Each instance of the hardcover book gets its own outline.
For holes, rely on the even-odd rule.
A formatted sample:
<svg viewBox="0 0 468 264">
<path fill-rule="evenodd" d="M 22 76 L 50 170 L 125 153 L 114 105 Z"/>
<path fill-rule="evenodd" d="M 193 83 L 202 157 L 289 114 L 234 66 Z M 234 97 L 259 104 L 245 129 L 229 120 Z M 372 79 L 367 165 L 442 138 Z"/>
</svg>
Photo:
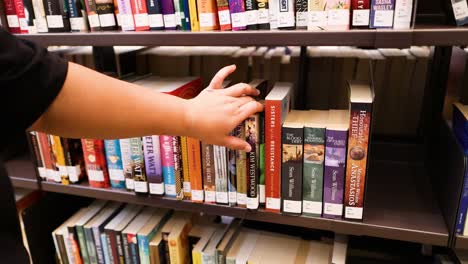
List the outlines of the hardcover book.
<svg viewBox="0 0 468 264">
<path fill-rule="evenodd" d="M 163 16 L 164 25 L 164 29 L 169 30 L 175 30 L 177 26 L 176 16 L 175 12 L 174 1 L 172 0 L 161 0 L 161 8 Z"/>
<path fill-rule="evenodd" d="M 120 146 L 120 142 L 117 138 L 117 140 L 104 140 L 106 158 L 111 186 L 115 188 L 120 188 L 125 189 L 125 179 L 124 175 L 121 155 Z"/>
<path fill-rule="evenodd" d="M 308 1 L 310 0 L 296 0 L 295 7 L 296 5 L 296 28 L 300 29 L 304 29 L 307 28 L 308 22 Z"/>
<path fill-rule="evenodd" d="M 84 0 L 85 2 L 86 9 L 87 13 L 87 16 L 91 32 L 101 30 L 101 27 L 99 15 L 98 16 L 96 1 L 94 0 Z"/>
<path fill-rule="evenodd" d="M 201 156 L 200 141 L 191 137 L 187 137 L 188 161 L 188 165 L 190 177 L 191 193 L 191 197 L 192 201 L 197 202 L 204 202 L 203 183 L 201 163 Z"/>
<path fill-rule="evenodd" d="M 217 6 L 219 22 L 221 31 L 231 30 L 232 29 L 231 22 L 231 15 L 229 9 L 229 5 L 228 0 L 217 0 Z"/>
<path fill-rule="evenodd" d="M 395 5 L 395 0 L 372 0 L 370 15 L 370 28 L 393 28 L 394 9 Z"/>
<path fill-rule="evenodd" d="M 326 28 L 327 24 L 327 12 L 326 10 L 327 0 L 309 0 L 308 4 L 308 8 L 309 14 L 307 28 L 309 30 L 323 30 Z"/>
<path fill-rule="evenodd" d="M 247 25 L 247 19 L 245 9 L 244 0 L 229 0 L 229 8 L 231 16 L 232 24 L 232 30 L 235 31 L 241 30 L 245 30 Z"/>
<path fill-rule="evenodd" d="M 57 0 L 43 0 L 47 23 L 50 32 L 70 32 L 70 22 L 69 18 L 68 7 L 65 1 Z"/>
<path fill-rule="evenodd" d="M 346 175 L 345 198 L 345 218 L 350 219 L 362 219 L 363 217 L 366 178 L 367 172 L 372 114 L 372 106 L 374 98 L 373 92 L 368 82 L 349 81 L 350 99 L 350 118 L 349 125 L 348 146 Z"/>
<path fill-rule="evenodd" d="M 246 160 L 247 182 L 247 201 L 246 201 L 248 209 L 258 209 L 259 203 L 258 189 L 259 173 L 259 139 L 260 133 L 259 135 L 260 124 L 259 126 L 260 118 L 258 113 L 249 117 L 244 121 L 245 129 L 245 138 L 247 142 L 251 147 L 251 151 L 246 153 Z"/>
<path fill-rule="evenodd" d="M 349 122 L 349 110 L 330 110 L 325 135 L 325 159 L 324 176 L 323 199 L 324 204 L 323 213 L 323 217 L 330 218 L 341 218 L 343 214 L 343 200 L 345 176 L 346 150 Z"/>
<path fill-rule="evenodd" d="M 34 13 L 35 20 L 34 23 L 37 29 L 37 32 L 42 33 L 46 33 L 48 32 L 48 28 L 47 24 L 46 15 L 45 11 L 44 6 L 41 0 L 32 0 L 33 9 Z M 4 26 L 7 27 L 6 23 Z"/>
<path fill-rule="evenodd" d="M 191 195 L 190 178 L 188 163 L 188 156 L 187 141 L 187 137 L 183 136 L 181 138 L 182 163 L 183 179 L 184 198 L 189 199 L 190 199 Z"/>
<path fill-rule="evenodd" d="M 454 133 L 461 145 L 465 154 L 468 154 L 468 121 L 467 123 L 468 117 L 468 106 L 462 104 L 458 102 L 453 104 L 453 119 L 452 117 L 453 127 Z"/>
<path fill-rule="evenodd" d="M 226 147 L 218 146 L 213 146 L 214 152 L 215 176 L 216 203 L 221 204 L 229 204 L 228 191 L 228 184 L 227 163 L 227 159 Z"/>
<path fill-rule="evenodd" d="M 4 0 L 4 7 L 7 20 L 10 33 L 14 33 L 18 34 L 21 33 L 28 33 L 28 29 L 27 22 L 25 17 L 24 6 L 22 1 L 20 0 Z"/>
<path fill-rule="evenodd" d="M 301 214 L 302 210 L 302 187 L 303 143 L 304 123 L 303 125 L 302 111 L 292 110 L 285 119 L 282 129 L 282 154 L 281 177 L 281 195 L 282 201 L 281 212 L 284 214 Z"/>
<path fill-rule="evenodd" d="M 236 172 L 237 196 L 236 198 L 238 207 L 247 207 L 247 169 L 246 156 L 246 152 L 242 150 L 236 150 Z M 240 138 L 245 138 L 245 125 L 243 121 L 242 123 L 237 126 L 233 133 L 234 136 Z"/>
<path fill-rule="evenodd" d="M 135 25 L 133 16 L 131 0 L 117 0 L 117 3 L 121 25 L 121 29 L 124 31 L 134 31 L 135 29 Z M 156 0 L 150 0 L 152 1 L 148 1 L 148 5 L 154 4 Z M 148 9 L 150 9 L 149 6 Z"/>
<path fill-rule="evenodd" d="M 214 145 L 202 143 L 202 155 L 203 187 L 204 191 L 205 199 L 204 198 L 205 203 L 216 203 L 216 193 L 215 186 L 216 188 L 215 177 L 216 172 L 215 169 L 215 160 Z"/>
<path fill-rule="evenodd" d="M 258 29 L 257 23 L 258 17 L 258 13 L 256 4 L 256 0 L 245 0 L 245 7 L 247 19 L 247 29 L 250 30 L 254 30 Z"/>
<path fill-rule="evenodd" d="M 393 28 L 396 29 L 409 29 L 411 26 L 411 21 L 413 13 L 413 0 L 396 0 L 395 4 L 394 19 Z M 465 4 L 466 6 L 466 2 L 465 0 Z"/>
<path fill-rule="evenodd" d="M 164 185 L 162 168 L 161 161 L 160 140 L 159 136 L 144 136 L 143 139 L 143 148 L 145 160 L 145 164 L 146 174 L 148 180 L 149 186 L 149 194 L 164 195 Z"/>
<path fill-rule="evenodd" d="M 260 29 L 265 30 L 270 29 L 270 22 L 269 9 L 269 5 L 268 0 L 256 0 L 256 5 L 258 17 L 257 20 L 258 29 Z"/>
<path fill-rule="evenodd" d="M 149 24 L 148 13 L 146 3 L 146 1 L 142 0 L 131 0 L 131 1 L 133 16 L 135 24 L 135 31 L 145 31 L 150 29 Z"/>
<path fill-rule="evenodd" d="M 281 129 L 284 121 L 290 108 L 290 95 L 292 88 L 292 83 L 287 83 L 277 82 L 265 99 L 265 163 L 266 209 L 272 211 L 279 211 L 281 206 L 281 191 L 280 187 L 281 177 L 281 145 L 278 143 L 281 142 Z"/>
<path fill-rule="evenodd" d="M 357 28 L 368 28 L 369 26 L 370 14 L 370 0 L 352 0 L 351 5 L 352 12 L 351 15 L 351 26 Z"/>
<path fill-rule="evenodd" d="M 144 165 L 144 161 L 142 141 L 138 136 L 134 138 L 130 138 L 130 145 L 131 157 L 133 165 L 134 185 L 134 189 L 136 193 L 148 193 L 148 183 L 147 179 Z"/>
<path fill-rule="evenodd" d="M 350 19 L 350 10 L 351 0 L 327 0 L 326 8 L 327 12 L 327 29 L 338 30 L 345 30 L 349 29 Z"/>
<path fill-rule="evenodd" d="M 110 185 L 109 175 L 107 170 L 106 159 L 104 152 L 104 144 L 103 140 L 83 139 L 82 140 L 83 154 L 85 158 L 85 164 L 89 183 L 91 187 L 104 188 L 108 188 Z"/>
<path fill-rule="evenodd" d="M 161 163 L 162 165 L 165 191 L 165 195 L 174 197 L 176 196 L 175 179 L 174 155 L 173 148 L 173 136 L 160 136 Z"/>
<path fill-rule="evenodd" d="M 295 5 L 293 0 L 279 0 L 278 19 L 278 29 L 294 29 L 295 27 Z"/>
<path fill-rule="evenodd" d="M 219 23 L 217 13 L 217 8 L 216 1 L 214 0 L 198 0 L 197 2 L 197 6 L 199 14 L 200 29 L 201 31 L 205 31 L 218 30 L 219 28 Z"/>
<path fill-rule="evenodd" d="M 134 173 L 133 168 L 134 166 L 133 161 L 131 157 L 131 149 L 130 140 L 129 138 L 127 139 L 120 139 L 120 145 L 122 161 L 122 165 L 124 173 L 125 179 L 125 185 L 127 190 L 134 190 Z"/>
<path fill-rule="evenodd" d="M 161 5 L 159 0 L 148 0 L 147 3 L 149 27 L 150 30 L 163 30 L 164 28 L 164 22 L 162 10 Z"/>
</svg>

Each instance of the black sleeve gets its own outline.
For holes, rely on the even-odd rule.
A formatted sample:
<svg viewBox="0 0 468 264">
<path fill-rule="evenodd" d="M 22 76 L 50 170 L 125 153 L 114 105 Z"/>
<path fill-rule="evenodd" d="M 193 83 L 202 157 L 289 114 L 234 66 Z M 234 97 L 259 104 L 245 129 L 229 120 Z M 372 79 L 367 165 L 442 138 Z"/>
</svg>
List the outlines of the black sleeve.
<svg viewBox="0 0 468 264">
<path fill-rule="evenodd" d="M 0 28 L 0 120 L 2 120 L 2 134 L 8 137 L 0 137 L 0 148 L 5 147 L 9 137 L 16 137 L 19 135 L 24 135 L 24 131 L 34 123 L 53 101 L 60 91 L 65 80 L 68 69 L 67 61 L 57 55 L 50 53 L 44 48 L 34 43 L 19 39 Z"/>
</svg>

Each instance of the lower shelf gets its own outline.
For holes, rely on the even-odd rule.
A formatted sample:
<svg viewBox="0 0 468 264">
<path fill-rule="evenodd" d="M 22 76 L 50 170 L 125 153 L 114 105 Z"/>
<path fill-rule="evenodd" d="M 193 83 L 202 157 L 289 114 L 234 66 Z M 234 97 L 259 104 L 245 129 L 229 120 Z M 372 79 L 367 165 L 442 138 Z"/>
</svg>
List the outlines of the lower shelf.
<svg viewBox="0 0 468 264">
<path fill-rule="evenodd" d="M 232 216 L 246 219 L 311 228 L 332 231 L 339 233 L 362 236 L 370 236 L 441 246 L 447 246 L 449 237 L 445 223 L 440 210 L 434 201 L 428 179 L 424 175 L 422 167 L 414 163 L 390 162 L 376 161 L 371 164 L 366 199 L 365 218 L 363 222 L 356 222 L 299 216 L 290 216 L 259 210 L 250 210 L 213 204 L 193 203 L 189 201 L 179 201 L 172 198 L 155 196 L 139 195 L 124 190 L 91 188 L 87 183 L 75 185 L 65 185 L 49 182 L 42 182 L 42 190 L 116 201 L 169 208 L 188 211 L 200 212 L 211 214 Z"/>
</svg>

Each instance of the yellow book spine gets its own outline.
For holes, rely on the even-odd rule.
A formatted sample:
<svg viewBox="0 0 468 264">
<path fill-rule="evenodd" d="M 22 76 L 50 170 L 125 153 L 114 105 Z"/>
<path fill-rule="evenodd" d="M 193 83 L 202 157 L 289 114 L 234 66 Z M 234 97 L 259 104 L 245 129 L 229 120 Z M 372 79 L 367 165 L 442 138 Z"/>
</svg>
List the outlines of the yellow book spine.
<svg viewBox="0 0 468 264">
<path fill-rule="evenodd" d="M 184 198 L 190 200 L 191 196 L 190 179 L 189 169 L 188 158 L 187 139 L 184 135 L 181 138 L 182 159 L 183 182 L 183 186 Z"/>
<path fill-rule="evenodd" d="M 181 263 L 180 260 L 178 251 L 179 251 L 178 247 L 179 247 L 178 239 L 174 239 L 170 238 L 168 242 L 169 244 L 169 249 L 170 263 L 176 264 L 180 264 Z"/>
<path fill-rule="evenodd" d="M 191 31 L 200 31 L 199 19 L 198 14 L 197 4 L 196 0 L 189 0 L 189 12 L 191 24 Z"/>
<path fill-rule="evenodd" d="M 67 185 L 69 184 L 69 180 L 68 173 L 66 167 L 64 152 L 61 141 L 60 137 L 58 136 L 51 135 L 52 149 L 52 150 L 54 154 L 56 164 L 59 169 L 60 176 L 62 184 Z"/>
</svg>

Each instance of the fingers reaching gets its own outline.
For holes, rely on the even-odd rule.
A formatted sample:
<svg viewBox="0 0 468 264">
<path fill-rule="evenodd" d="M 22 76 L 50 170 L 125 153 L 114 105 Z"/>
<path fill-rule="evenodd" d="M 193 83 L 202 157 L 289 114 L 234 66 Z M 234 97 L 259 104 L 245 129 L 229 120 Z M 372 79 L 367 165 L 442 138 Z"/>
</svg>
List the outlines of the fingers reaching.
<svg viewBox="0 0 468 264">
<path fill-rule="evenodd" d="M 243 95 L 257 96 L 259 93 L 259 91 L 251 86 L 245 83 L 239 83 L 223 90 L 223 93 L 226 95 L 235 97 L 239 97 Z"/>
<path fill-rule="evenodd" d="M 236 150 L 243 150 L 247 152 L 251 151 L 251 146 L 246 141 L 236 137 L 232 136 L 227 136 L 224 138 L 224 142 L 223 142 L 226 147 Z"/>
<path fill-rule="evenodd" d="M 220 89 L 222 88 L 222 84 L 227 77 L 236 70 L 236 65 L 232 65 L 224 67 L 222 69 L 217 72 L 211 81 L 209 85 L 209 88 L 214 89 Z"/>
<path fill-rule="evenodd" d="M 260 103 L 256 101 L 251 101 L 243 105 L 239 108 L 239 113 L 236 117 L 236 123 L 239 123 L 246 119 L 250 116 L 258 112 L 264 111 L 263 110 L 263 105 Z"/>
<path fill-rule="evenodd" d="M 236 98 L 234 102 L 232 103 L 236 106 L 239 107 L 239 108 L 247 103 L 248 103 L 254 100 L 252 97 L 248 96 L 243 96 L 245 97 Z"/>
</svg>

